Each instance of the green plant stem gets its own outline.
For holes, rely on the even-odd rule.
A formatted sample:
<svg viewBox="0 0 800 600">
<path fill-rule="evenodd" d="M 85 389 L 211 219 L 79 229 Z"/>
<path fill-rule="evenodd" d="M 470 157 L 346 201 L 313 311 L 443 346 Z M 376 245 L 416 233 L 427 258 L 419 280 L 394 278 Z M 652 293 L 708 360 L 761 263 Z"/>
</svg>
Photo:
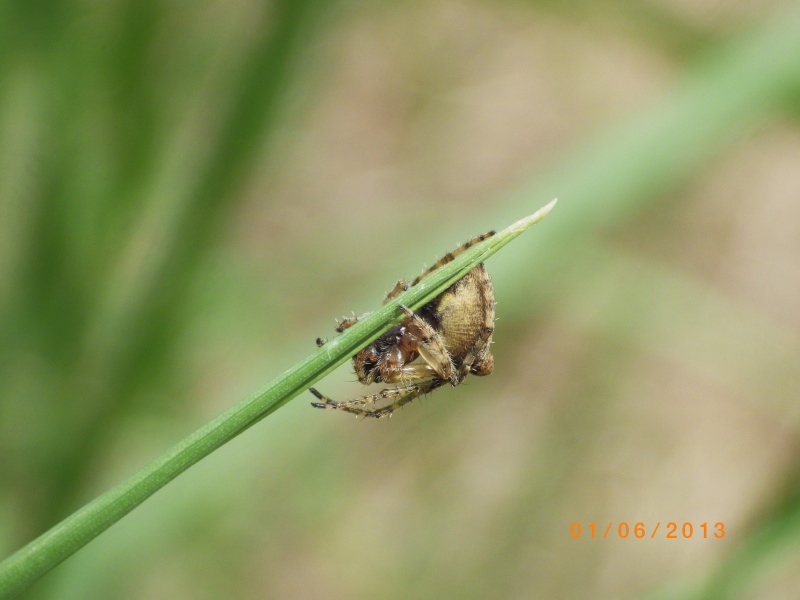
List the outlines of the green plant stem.
<svg viewBox="0 0 800 600">
<path fill-rule="evenodd" d="M 184 471 L 283 405 L 341 364 L 361 348 L 377 337 L 389 326 L 403 316 L 397 305 L 402 304 L 415 309 L 432 299 L 470 270 L 545 216 L 555 204 L 554 200 L 534 214 L 515 223 L 487 240 L 474 246 L 412 288 L 350 328 L 264 387 L 199 429 L 131 477 L 99 497 L 0 563 L 0 598 L 7 598 L 17 594 L 104 531 Z"/>
</svg>

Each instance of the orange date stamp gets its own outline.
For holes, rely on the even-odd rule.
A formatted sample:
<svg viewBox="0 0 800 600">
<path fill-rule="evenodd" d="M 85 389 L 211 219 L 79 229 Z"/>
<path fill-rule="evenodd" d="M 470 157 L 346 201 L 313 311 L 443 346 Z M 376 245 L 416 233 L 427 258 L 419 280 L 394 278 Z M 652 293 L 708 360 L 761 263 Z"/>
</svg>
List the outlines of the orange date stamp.
<svg viewBox="0 0 800 600">
<path fill-rule="evenodd" d="M 659 521 L 653 524 L 647 524 L 643 522 L 630 523 L 625 521 L 617 522 L 608 522 L 607 526 L 593 522 L 584 524 L 576 521 L 569 526 L 569 534 L 574 539 L 586 538 L 591 539 L 688 539 L 696 538 L 705 539 L 723 539 L 726 534 L 724 522 L 709 522 L 693 523 L 688 521 L 683 523 L 671 522 L 663 523 Z"/>
</svg>

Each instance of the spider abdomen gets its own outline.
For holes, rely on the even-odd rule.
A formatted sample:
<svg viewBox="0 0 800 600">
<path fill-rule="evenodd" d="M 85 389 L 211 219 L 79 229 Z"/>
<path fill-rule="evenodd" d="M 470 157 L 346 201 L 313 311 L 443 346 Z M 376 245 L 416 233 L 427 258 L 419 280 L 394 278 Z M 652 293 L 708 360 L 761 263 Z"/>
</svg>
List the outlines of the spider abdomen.
<svg viewBox="0 0 800 600">
<path fill-rule="evenodd" d="M 430 313 L 437 322 L 445 347 L 456 362 L 464 357 L 475 345 L 485 327 L 493 327 L 494 317 L 494 297 L 492 281 L 482 263 L 469 272 L 428 305 Z"/>
</svg>

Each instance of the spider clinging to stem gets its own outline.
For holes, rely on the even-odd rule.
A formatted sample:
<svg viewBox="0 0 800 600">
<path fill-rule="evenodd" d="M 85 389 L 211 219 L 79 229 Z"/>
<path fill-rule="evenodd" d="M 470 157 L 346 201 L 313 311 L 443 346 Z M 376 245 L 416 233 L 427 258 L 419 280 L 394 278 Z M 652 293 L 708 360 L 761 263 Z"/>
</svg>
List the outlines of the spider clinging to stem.
<svg viewBox="0 0 800 600">
<path fill-rule="evenodd" d="M 469 374 L 483 376 L 491 374 L 494 368 L 494 359 L 490 351 L 495 318 L 493 285 L 485 266 L 481 263 L 416 312 L 400 305 L 405 318 L 355 355 L 352 360 L 357 377 L 362 384 L 381 383 L 398 384 L 397 387 L 384 389 L 377 393 L 338 403 L 311 387 L 310 392 L 321 401 L 311 403 L 315 408 L 340 410 L 367 417 L 379 418 L 389 416 L 400 407 L 448 383 L 454 386 L 460 385 Z M 398 281 L 384 300 L 384 304 L 418 283 L 470 247 L 494 235 L 494 230 L 474 238 L 447 254 L 409 284 L 404 280 Z M 338 324 L 337 331 L 341 332 L 358 322 L 359 318 L 345 318 Z M 383 406 L 376 406 L 382 399 L 391 401 Z"/>
</svg>

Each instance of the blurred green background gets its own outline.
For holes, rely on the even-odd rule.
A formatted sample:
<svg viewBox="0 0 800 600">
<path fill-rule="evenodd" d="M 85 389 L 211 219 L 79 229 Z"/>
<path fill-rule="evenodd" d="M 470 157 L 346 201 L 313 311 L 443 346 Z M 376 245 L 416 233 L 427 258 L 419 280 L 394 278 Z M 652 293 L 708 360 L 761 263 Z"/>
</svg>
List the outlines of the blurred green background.
<svg viewBox="0 0 800 600">
<path fill-rule="evenodd" d="M 0 558 L 7 555 L 314 350 L 314 338 L 333 335 L 334 317 L 374 309 L 398 277 L 411 277 L 470 236 L 504 226 L 558 197 L 553 214 L 488 262 L 498 300 L 494 374 L 414 403 L 387 421 L 367 422 L 311 409 L 302 396 L 187 472 L 26 592 L 27 598 L 779 598 L 800 598 L 800 122 L 800 15 L 792 2 L 655 0 L 591 2 L 442 0 L 405 2 L 71 0 L 0 3 Z M 588 525 L 624 522 L 663 527 L 656 539 L 588 539 Z M 362 393 L 349 364 L 319 383 L 320 390 L 340 400 Z M 695 524 L 692 539 L 664 539 L 667 521 Z M 701 539 L 698 526 L 723 521 L 724 539 Z M 584 525 L 581 539 L 569 537 L 573 522 Z"/>
</svg>

